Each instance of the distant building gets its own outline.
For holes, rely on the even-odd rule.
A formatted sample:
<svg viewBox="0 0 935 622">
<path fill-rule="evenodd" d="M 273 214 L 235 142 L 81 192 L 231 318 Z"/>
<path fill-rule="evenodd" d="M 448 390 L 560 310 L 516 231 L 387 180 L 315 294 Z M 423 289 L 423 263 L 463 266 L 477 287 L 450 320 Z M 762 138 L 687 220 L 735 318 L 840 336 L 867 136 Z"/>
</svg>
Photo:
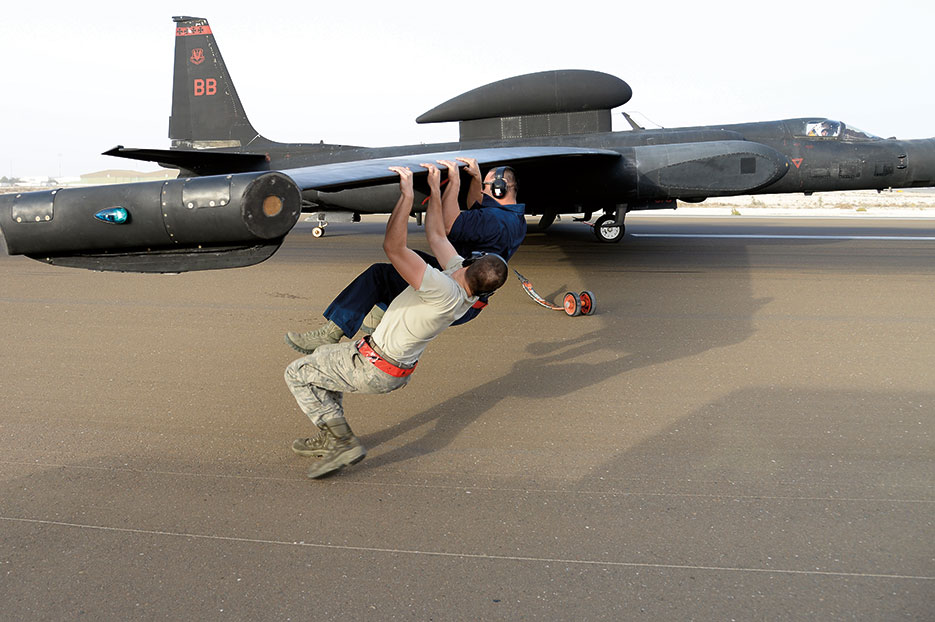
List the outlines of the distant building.
<svg viewBox="0 0 935 622">
<path fill-rule="evenodd" d="M 54 179 L 48 177 L 31 176 L 33 177 L 24 177 L 16 178 L 11 185 L 18 187 L 50 187 L 56 185 Z"/>
<path fill-rule="evenodd" d="M 142 172 L 136 171 L 111 169 L 81 175 L 79 183 L 82 185 L 96 185 L 117 184 L 165 180 L 174 179 L 178 176 L 178 171 L 174 169 L 164 169 L 151 172 Z"/>
</svg>

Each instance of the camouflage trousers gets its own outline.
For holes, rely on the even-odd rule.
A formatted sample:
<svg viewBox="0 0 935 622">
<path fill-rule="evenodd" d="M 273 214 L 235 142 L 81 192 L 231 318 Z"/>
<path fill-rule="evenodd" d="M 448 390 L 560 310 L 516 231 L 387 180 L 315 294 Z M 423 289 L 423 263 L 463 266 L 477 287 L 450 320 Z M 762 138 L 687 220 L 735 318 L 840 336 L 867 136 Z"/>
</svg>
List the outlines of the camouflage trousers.
<svg viewBox="0 0 935 622">
<path fill-rule="evenodd" d="M 343 418 L 343 393 L 350 392 L 376 394 L 392 392 L 408 383 L 409 377 L 398 378 L 381 371 L 359 353 L 353 340 L 334 344 L 322 345 L 309 355 L 296 360 L 285 369 L 285 381 L 301 409 L 317 427 L 322 421 Z"/>
</svg>

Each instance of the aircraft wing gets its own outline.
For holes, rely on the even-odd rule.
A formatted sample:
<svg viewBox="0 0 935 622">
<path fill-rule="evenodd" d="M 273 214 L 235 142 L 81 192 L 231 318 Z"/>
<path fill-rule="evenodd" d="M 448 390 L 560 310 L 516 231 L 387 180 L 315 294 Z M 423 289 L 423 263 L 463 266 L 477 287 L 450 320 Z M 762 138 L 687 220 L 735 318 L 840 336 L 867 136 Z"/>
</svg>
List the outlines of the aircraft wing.
<svg viewBox="0 0 935 622">
<path fill-rule="evenodd" d="M 176 272 L 236 267 L 256 264 L 273 255 L 300 217 L 303 189 L 336 190 L 393 182 L 399 177 L 387 168 L 394 165 L 411 167 L 417 176 L 426 174 L 419 163 L 458 157 L 475 157 L 482 166 L 536 161 L 553 163 L 567 158 L 611 162 L 622 156 L 615 151 L 581 148 L 549 147 L 511 147 L 424 153 L 269 171 L 257 171 L 128 184 L 68 188 L 0 196 L 0 224 L 9 254 L 21 254 L 52 264 L 106 271 L 155 272 Z"/>
<path fill-rule="evenodd" d="M 105 155 L 180 167 L 202 175 L 212 175 L 245 172 L 261 169 L 268 159 L 265 154 L 230 152 L 211 150 L 151 149 L 129 148 L 119 145 L 101 154 Z"/>
<path fill-rule="evenodd" d="M 489 168 L 493 166 L 534 162 L 555 162 L 571 158 L 598 161 L 613 161 L 621 159 L 621 153 L 612 150 L 566 147 L 528 147 L 486 148 L 414 154 L 288 169 L 280 169 L 281 173 L 289 176 L 301 190 L 335 191 L 398 181 L 398 175 L 389 170 L 389 166 L 407 166 L 417 174 L 425 172 L 420 163 L 434 163 L 438 160 L 453 160 L 457 157 L 476 158 L 481 168 Z"/>
</svg>

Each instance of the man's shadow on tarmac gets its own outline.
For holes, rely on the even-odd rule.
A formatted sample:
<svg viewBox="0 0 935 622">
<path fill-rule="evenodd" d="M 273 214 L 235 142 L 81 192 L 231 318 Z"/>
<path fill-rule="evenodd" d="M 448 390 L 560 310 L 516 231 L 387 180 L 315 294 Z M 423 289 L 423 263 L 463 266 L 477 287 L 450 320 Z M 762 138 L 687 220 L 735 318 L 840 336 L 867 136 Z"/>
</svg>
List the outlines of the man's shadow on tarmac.
<svg viewBox="0 0 935 622">
<path fill-rule="evenodd" d="M 463 392 L 382 431 L 366 435 L 362 440 L 367 447 L 377 447 L 434 421 L 434 426 L 421 437 L 380 455 L 370 458 L 355 469 L 376 468 L 433 452 L 447 446 L 467 427 L 506 398 L 514 397 L 538 399 L 560 397 L 636 369 L 699 354 L 709 349 L 741 342 L 753 334 L 752 317 L 767 300 L 754 299 L 746 269 L 739 278 L 735 270 L 729 280 L 718 280 L 718 287 L 682 289 L 693 277 L 682 275 L 666 281 L 669 270 L 660 270 L 658 280 L 650 276 L 651 287 L 638 290 L 616 288 L 597 311 L 599 315 L 583 321 L 601 320 L 602 327 L 575 338 L 531 343 L 526 348 L 527 357 L 516 361 L 509 373 Z M 657 331 L 633 330 L 633 324 L 658 327 Z M 734 268 L 738 257 L 735 253 L 731 260 Z M 712 320 L 716 320 L 716 329 L 710 330 Z M 684 306 L 686 295 L 693 299 Z"/>
</svg>

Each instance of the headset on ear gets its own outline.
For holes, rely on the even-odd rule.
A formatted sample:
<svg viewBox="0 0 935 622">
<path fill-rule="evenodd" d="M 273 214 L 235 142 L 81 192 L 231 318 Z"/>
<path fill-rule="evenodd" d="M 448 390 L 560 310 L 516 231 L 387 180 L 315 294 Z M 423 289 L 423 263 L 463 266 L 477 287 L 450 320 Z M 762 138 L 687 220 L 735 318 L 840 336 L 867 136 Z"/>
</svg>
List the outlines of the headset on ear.
<svg viewBox="0 0 935 622">
<path fill-rule="evenodd" d="M 494 180 L 490 182 L 492 196 L 497 199 L 501 199 L 505 197 L 509 188 L 509 184 L 504 177 L 507 170 L 513 171 L 512 167 L 504 166 L 496 168 Z"/>
<path fill-rule="evenodd" d="M 462 267 L 467 267 L 474 263 L 479 259 L 485 256 L 492 256 L 498 259 L 506 266 L 508 266 L 508 262 L 500 255 L 496 253 L 483 251 L 473 251 L 470 257 L 464 258 L 462 261 Z"/>
</svg>

